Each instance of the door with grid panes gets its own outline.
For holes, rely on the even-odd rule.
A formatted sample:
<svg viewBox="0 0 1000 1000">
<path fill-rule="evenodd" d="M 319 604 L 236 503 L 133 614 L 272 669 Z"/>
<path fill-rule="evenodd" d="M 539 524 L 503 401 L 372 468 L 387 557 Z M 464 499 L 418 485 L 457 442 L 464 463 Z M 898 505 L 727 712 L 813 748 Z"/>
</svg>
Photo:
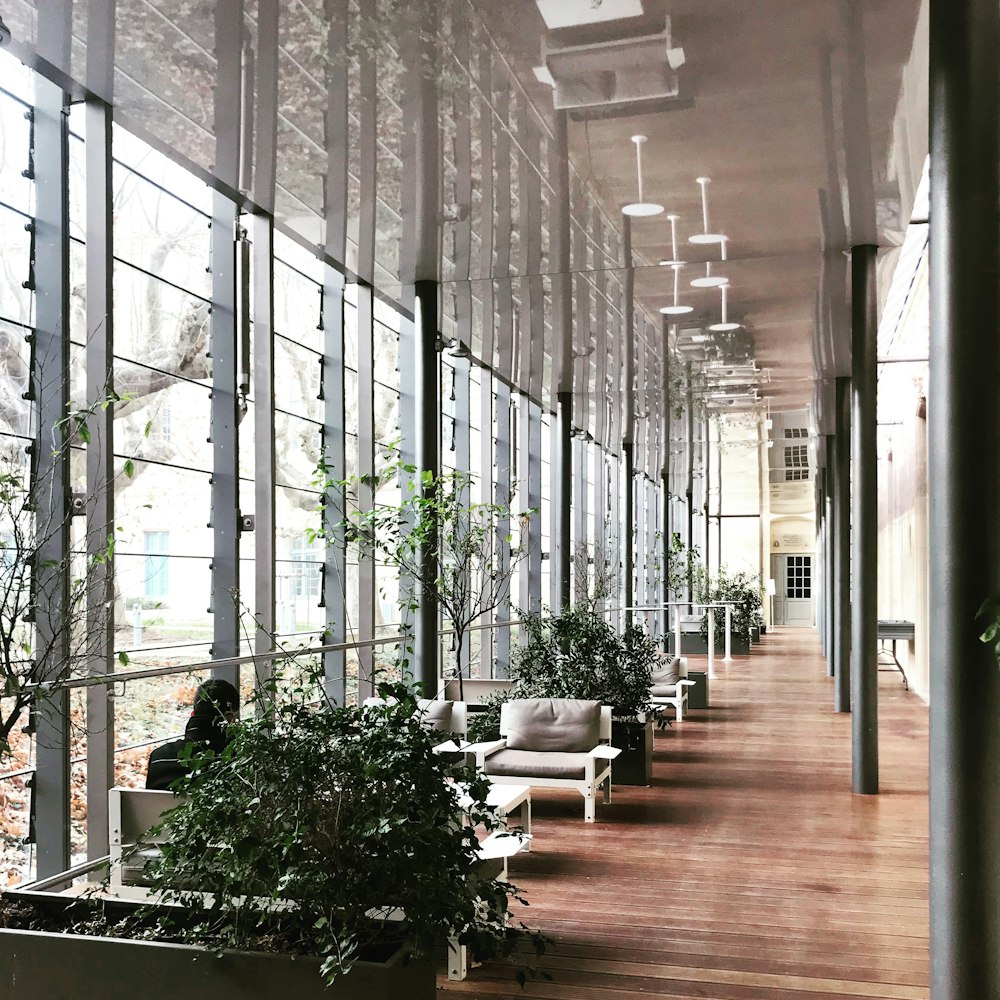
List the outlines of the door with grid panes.
<svg viewBox="0 0 1000 1000">
<path fill-rule="evenodd" d="M 773 612 L 774 625 L 812 625 L 814 620 L 813 607 L 813 556 L 809 554 L 785 554 L 772 556 L 772 576 L 775 581 L 775 592 Z"/>
</svg>

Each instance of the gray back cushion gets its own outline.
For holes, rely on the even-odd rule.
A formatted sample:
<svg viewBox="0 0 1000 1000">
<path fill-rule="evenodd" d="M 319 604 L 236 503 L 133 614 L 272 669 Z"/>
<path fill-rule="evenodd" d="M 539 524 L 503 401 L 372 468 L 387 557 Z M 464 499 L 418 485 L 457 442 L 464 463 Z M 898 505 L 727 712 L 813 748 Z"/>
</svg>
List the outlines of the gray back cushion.
<svg viewBox="0 0 1000 1000">
<path fill-rule="evenodd" d="M 525 699 L 508 702 L 505 706 L 507 748 L 514 750 L 553 751 L 572 753 L 590 751 L 600 742 L 600 702 L 575 699 Z"/>
<path fill-rule="evenodd" d="M 680 665 L 678 657 L 672 655 L 665 657 L 660 668 L 652 672 L 651 681 L 653 685 L 665 685 L 676 684 L 680 677 Z"/>
<path fill-rule="evenodd" d="M 422 723 L 430 730 L 442 732 L 450 732 L 452 725 L 452 712 L 453 704 L 449 701 L 434 699 L 419 699 L 417 711 Z"/>
</svg>

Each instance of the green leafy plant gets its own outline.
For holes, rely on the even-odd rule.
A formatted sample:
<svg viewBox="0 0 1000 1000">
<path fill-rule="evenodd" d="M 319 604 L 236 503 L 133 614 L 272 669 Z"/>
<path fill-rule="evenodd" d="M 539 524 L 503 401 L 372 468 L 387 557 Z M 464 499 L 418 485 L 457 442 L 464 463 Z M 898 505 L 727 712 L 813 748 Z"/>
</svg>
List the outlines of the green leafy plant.
<svg viewBox="0 0 1000 1000">
<path fill-rule="evenodd" d="M 510 901 L 525 901 L 510 882 L 477 879 L 477 840 L 474 827 L 461 823 L 458 791 L 466 790 L 471 801 L 463 807 L 471 822 L 494 830 L 498 822 L 484 804 L 489 783 L 469 769 L 460 785 L 447 781 L 447 764 L 433 752 L 434 738 L 415 715 L 415 692 L 401 683 L 379 686 L 386 704 L 359 709 L 308 700 L 322 689 L 321 678 L 313 677 L 296 692 L 271 681 L 256 717 L 235 725 L 225 751 L 189 757 L 190 772 L 176 787 L 182 798 L 158 828 L 166 834 L 162 857 L 150 864 L 152 888 L 163 900 L 183 904 L 186 919 L 165 921 L 162 933 L 210 948 L 273 950 L 320 957 L 322 974 L 329 983 L 374 949 L 402 948 L 412 956 L 430 956 L 452 935 L 484 959 L 507 955 L 527 936 L 539 952 L 545 947 L 541 938 L 510 918 Z M 202 893 L 212 894 L 206 909 Z"/>
<path fill-rule="evenodd" d="M 982 602 L 976 614 L 976 618 L 985 622 L 986 627 L 979 639 L 984 643 L 991 646 L 998 666 L 1000 666 L 1000 593 L 991 596 Z"/>
<path fill-rule="evenodd" d="M 656 643 L 641 625 L 629 623 L 620 634 L 603 616 L 582 607 L 575 607 L 556 617 L 527 616 L 523 626 L 527 640 L 512 653 L 510 673 L 514 682 L 511 697 L 548 697 L 596 700 L 613 707 L 615 719 L 632 719 L 651 710 L 649 694 L 651 672 L 659 657 Z"/>
<path fill-rule="evenodd" d="M 732 635 L 749 636 L 751 629 L 764 623 L 762 607 L 762 592 L 760 575 L 743 571 L 733 573 L 722 567 L 714 578 L 702 573 L 697 582 L 697 600 L 702 603 L 731 603 L 733 607 L 731 614 Z M 725 613 L 717 611 L 714 617 L 716 645 L 723 643 L 725 638 Z M 708 634 L 707 613 L 701 624 L 701 634 L 707 638 Z"/>
<path fill-rule="evenodd" d="M 665 571 L 667 587 L 674 597 L 693 588 L 703 572 L 700 560 L 700 551 L 698 547 L 685 545 L 679 532 L 672 532 L 669 547 L 666 554 L 666 564 Z"/>
<path fill-rule="evenodd" d="M 400 601 L 404 613 L 414 611 L 422 594 L 432 594 L 455 634 L 454 657 L 450 675 L 458 679 L 462 698 L 462 665 L 468 629 L 474 622 L 509 601 L 509 582 L 528 552 L 528 526 L 534 510 L 513 511 L 513 488 L 505 497 L 492 501 L 471 501 L 475 477 L 463 470 L 435 474 L 402 461 L 393 445 L 388 446 L 379 472 L 338 481 L 329 480 L 322 466 L 317 477 L 324 494 L 337 493 L 344 498 L 345 518 L 331 530 L 359 548 L 361 554 L 376 558 L 396 568 L 401 576 Z M 402 495 L 398 505 L 379 502 L 380 492 L 390 492 L 398 485 Z M 371 503 L 360 503 L 365 496 L 374 498 Z"/>
</svg>

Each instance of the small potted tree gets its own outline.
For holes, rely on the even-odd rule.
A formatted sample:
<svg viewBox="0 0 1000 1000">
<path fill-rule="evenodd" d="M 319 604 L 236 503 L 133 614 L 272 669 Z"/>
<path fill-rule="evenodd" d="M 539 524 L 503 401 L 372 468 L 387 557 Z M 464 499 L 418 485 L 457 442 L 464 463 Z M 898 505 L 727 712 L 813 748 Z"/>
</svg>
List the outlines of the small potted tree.
<svg viewBox="0 0 1000 1000">
<path fill-rule="evenodd" d="M 471 771 L 459 787 L 447 780 L 445 762 L 433 752 L 434 738 L 415 714 L 414 693 L 403 684 L 383 685 L 384 706 L 340 708 L 324 702 L 320 677 L 305 686 L 268 701 L 256 717 L 237 725 L 225 751 L 189 757 L 190 773 L 177 784 L 178 800 L 161 825 L 162 855 L 146 868 L 155 905 L 70 901 L 47 894 L 8 895 L 0 921 L 0 994 L 30 982 L 28 997 L 61 996 L 68 981 L 79 996 L 125 995 L 140 977 L 165 980 L 172 995 L 220 1000 L 246 996 L 249 982 L 280 984 L 284 995 L 303 997 L 435 996 L 435 955 L 447 939 L 463 943 L 484 959 L 509 954 L 526 932 L 508 913 L 515 886 L 483 875 L 474 825 L 461 823 L 458 789 L 469 795 L 462 808 L 473 824 L 498 825 L 485 803 L 488 784 Z M 153 982 L 143 997 L 159 997 Z"/>
</svg>

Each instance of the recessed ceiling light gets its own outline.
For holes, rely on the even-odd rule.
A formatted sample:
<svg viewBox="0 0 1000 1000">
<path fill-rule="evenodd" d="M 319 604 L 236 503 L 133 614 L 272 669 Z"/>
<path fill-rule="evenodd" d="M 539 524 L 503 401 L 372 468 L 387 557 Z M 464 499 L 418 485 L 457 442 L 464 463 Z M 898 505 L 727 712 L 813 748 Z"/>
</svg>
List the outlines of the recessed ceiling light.
<svg viewBox="0 0 1000 1000">
<path fill-rule="evenodd" d="M 641 159 L 641 148 L 648 138 L 644 135 L 633 135 L 630 140 L 635 144 L 636 152 L 638 188 L 638 201 L 623 206 L 622 213 L 634 217 L 647 217 L 660 214 L 664 211 L 664 207 L 660 204 L 644 201 L 643 194 L 642 164 Z"/>
</svg>

